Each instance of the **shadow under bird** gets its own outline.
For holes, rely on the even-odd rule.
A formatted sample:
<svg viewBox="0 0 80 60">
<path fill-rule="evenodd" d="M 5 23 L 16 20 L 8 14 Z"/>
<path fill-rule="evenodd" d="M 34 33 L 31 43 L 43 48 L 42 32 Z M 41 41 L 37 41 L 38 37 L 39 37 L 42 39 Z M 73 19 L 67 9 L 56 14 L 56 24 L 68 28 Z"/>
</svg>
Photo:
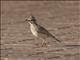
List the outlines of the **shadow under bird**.
<svg viewBox="0 0 80 60">
<path fill-rule="evenodd" d="M 56 41 L 60 43 L 62 41 L 59 40 L 54 36 L 50 33 L 43 27 L 41 25 L 37 24 L 36 18 L 33 16 L 28 17 L 30 18 L 26 18 L 26 20 L 24 21 L 26 21 L 30 24 L 30 28 L 32 33 L 35 37 L 41 38 L 43 40 L 42 45 L 42 46 L 46 45 L 45 40 L 45 39 L 50 37 L 55 39 Z"/>
</svg>

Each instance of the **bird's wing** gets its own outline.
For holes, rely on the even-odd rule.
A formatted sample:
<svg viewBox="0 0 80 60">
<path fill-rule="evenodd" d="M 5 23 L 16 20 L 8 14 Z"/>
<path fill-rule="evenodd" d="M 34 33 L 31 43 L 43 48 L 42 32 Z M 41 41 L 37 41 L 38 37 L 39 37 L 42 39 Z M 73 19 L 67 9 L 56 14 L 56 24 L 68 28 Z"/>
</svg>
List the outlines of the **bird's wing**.
<svg viewBox="0 0 80 60">
<path fill-rule="evenodd" d="M 56 41 L 61 42 L 61 41 L 57 39 L 57 38 L 47 31 L 44 27 L 40 26 L 39 27 L 38 33 L 45 35 L 48 37 L 51 37 L 55 39 Z"/>
<path fill-rule="evenodd" d="M 44 34 L 48 36 L 52 36 L 51 35 L 44 27 L 40 26 L 39 27 L 38 33 Z"/>
</svg>

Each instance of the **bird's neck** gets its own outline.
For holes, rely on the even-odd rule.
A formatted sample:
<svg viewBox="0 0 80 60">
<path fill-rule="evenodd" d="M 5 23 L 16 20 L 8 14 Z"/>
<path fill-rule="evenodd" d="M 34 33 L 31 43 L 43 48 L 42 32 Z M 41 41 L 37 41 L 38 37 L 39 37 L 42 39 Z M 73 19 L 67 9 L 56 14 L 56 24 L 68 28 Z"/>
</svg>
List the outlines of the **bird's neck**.
<svg viewBox="0 0 80 60">
<path fill-rule="evenodd" d="M 35 22 L 31 23 L 29 21 L 30 26 L 36 26 L 39 25 Z"/>
</svg>

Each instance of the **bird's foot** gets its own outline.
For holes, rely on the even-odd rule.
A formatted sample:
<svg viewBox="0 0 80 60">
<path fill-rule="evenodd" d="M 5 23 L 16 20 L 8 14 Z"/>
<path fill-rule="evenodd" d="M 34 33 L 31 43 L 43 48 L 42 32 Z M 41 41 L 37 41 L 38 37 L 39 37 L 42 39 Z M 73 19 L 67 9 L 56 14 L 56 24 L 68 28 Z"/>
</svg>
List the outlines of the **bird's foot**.
<svg viewBox="0 0 80 60">
<path fill-rule="evenodd" d="M 47 43 L 42 43 L 42 47 L 47 47 Z"/>
<path fill-rule="evenodd" d="M 38 44 L 34 44 L 38 47 L 48 47 L 49 46 L 49 42 L 42 42 L 42 44 L 36 43 Z"/>
<path fill-rule="evenodd" d="M 42 47 L 48 47 L 48 43 L 50 42 L 42 42 Z"/>
</svg>

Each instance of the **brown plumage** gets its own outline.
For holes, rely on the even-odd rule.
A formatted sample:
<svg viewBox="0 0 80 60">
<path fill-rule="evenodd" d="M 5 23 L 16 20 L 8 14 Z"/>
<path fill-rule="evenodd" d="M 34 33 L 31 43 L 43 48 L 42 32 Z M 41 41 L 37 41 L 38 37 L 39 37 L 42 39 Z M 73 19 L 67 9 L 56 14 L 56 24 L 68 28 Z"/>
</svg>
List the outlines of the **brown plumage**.
<svg viewBox="0 0 80 60">
<path fill-rule="evenodd" d="M 28 21 L 29 25 L 30 24 L 31 33 L 32 32 L 34 36 L 44 39 L 44 40 L 49 37 L 53 38 L 58 42 L 62 42 L 59 40 L 54 36 L 50 33 L 43 27 L 38 24 L 37 24 L 36 20 L 34 16 L 31 16 L 27 19 L 25 20 Z"/>
</svg>

